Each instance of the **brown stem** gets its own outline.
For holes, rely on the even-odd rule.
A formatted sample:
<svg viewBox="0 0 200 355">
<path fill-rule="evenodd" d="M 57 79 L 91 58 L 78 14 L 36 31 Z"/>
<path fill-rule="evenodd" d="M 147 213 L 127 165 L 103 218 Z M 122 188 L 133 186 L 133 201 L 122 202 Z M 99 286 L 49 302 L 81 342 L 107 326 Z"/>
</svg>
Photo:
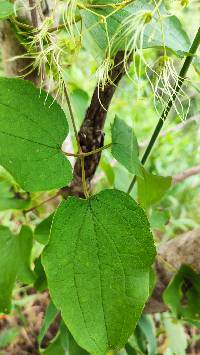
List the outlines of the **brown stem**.
<svg viewBox="0 0 200 355">
<path fill-rule="evenodd" d="M 35 85 L 39 85 L 38 75 L 36 69 L 27 75 L 28 69 L 32 62 L 31 63 L 31 59 L 23 57 L 26 51 L 23 45 L 21 45 L 16 36 L 14 26 L 8 21 L 0 21 L 0 42 L 2 58 L 3 65 L 4 71 L 8 76 L 20 76 L 24 75 L 24 79 L 32 81 Z M 15 60 L 9 60 L 14 57 L 19 57 Z"/>
<path fill-rule="evenodd" d="M 176 185 L 176 184 L 181 182 L 190 177 L 195 175 L 200 174 L 200 165 L 196 166 L 195 166 L 191 168 L 187 169 L 184 171 L 174 176 L 172 182 L 173 180 L 173 184 Z"/>
<path fill-rule="evenodd" d="M 115 58 L 113 68 L 110 72 L 110 80 L 104 88 L 96 86 L 91 101 L 91 103 L 86 113 L 85 118 L 82 124 L 78 134 L 80 144 L 82 152 L 89 152 L 98 149 L 102 147 L 104 142 L 104 135 L 103 130 L 109 106 L 118 84 L 124 73 L 123 52 L 118 52 Z M 69 195 L 75 195 L 83 197 L 82 185 L 81 180 L 81 163 L 79 158 L 75 163 L 73 175 L 73 179 L 69 187 L 62 188 L 63 196 L 66 197 Z M 90 188 L 91 181 L 93 177 L 98 166 L 101 155 L 101 152 L 97 152 L 99 153 L 89 156 L 85 157 L 85 172 L 87 184 L 88 188 Z"/>
<path fill-rule="evenodd" d="M 30 9 L 32 24 L 34 28 L 38 28 L 39 24 L 38 19 L 37 9 L 35 0 L 29 0 Z"/>
</svg>

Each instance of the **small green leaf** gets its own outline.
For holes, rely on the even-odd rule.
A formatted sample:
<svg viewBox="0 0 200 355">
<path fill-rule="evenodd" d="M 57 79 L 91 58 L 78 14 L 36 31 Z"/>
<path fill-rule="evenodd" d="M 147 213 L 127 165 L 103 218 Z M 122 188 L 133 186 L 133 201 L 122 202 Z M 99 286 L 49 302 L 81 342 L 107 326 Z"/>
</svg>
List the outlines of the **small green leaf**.
<svg viewBox="0 0 200 355">
<path fill-rule="evenodd" d="M 41 350 L 40 353 L 42 355 L 58 355 L 56 354 L 62 355 L 66 355 L 66 353 L 65 349 L 64 349 L 62 344 L 61 337 L 59 334 L 49 345 L 45 350 Z"/>
<path fill-rule="evenodd" d="M 13 78 L 1 78 L 0 79 L 0 164 L 10 172 L 10 173 L 25 191 L 40 191 L 63 187 L 71 180 L 72 176 L 71 165 L 61 150 L 61 146 L 68 133 L 68 124 L 64 113 L 62 109 L 52 97 L 43 91 L 36 88 L 29 82 L 24 80 Z"/>
<path fill-rule="evenodd" d="M 126 167 L 129 172 L 136 175 L 141 176 L 141 166 L 138 155 L 139 155 L 138 144 L 133 129 L 127 125 L 124 121 L 120 119 L 116 116 L 113 124 L 111 129 L 112 135 L 112 154 L 114 158 L 118 161 L 124 166 Z"/>
<path fill-rule="evenodd" d="M 34 287 L 36 290 L 41 292 L 48 288 L 47 283 L 46 275 L 44 271 L 43 265 L 41 263 L 41 257 L 39 257 L 35 262 L 35 267 L 34 272 L 36 276 L 36 281 L 35 279 Z"/>
<path fill-rule="evenodd" d="M 142 178 L 138 177 L 137 176 L 138 190 L 138 200 L 141 206 L 145 209 L 156 203 L 161 200 L 170 187 L 172 182 L 172 178 L 170 177 L 166 177 L 150 174 L 146 169 L 142 168 Z"/>
<path fill-rule="evenodd" d="M 132 347 L 128 342 L 125 346 L 126 353 L 129 355 L 138 355 L 138 351 Z"/>
<path fill-rule="evenodd" d="M 55 319 L 58 313 L 58 311 L 54 304 L 51 302 L 50 302 L 46 310 L 44 320 L 41 328 L 37 339 L 38 339 L 39 346 L 40 346 L 44 337 L 50 326 Z"/>
<path fill-rule="evenodd" d="M 14 191 L 12 191 L 12 187 L 8 181 L 0 181 L 0 211 L 11 209 L 23 209 L 28 208 L 28 207 L 30 204 L 30 199 L 28 198 L 24 199 L 18 194 L 19 196 L 16 197 L 14 193 Z"/>
<path fill-rule="evenodd" d="M 68 347 L 68 331 L 64 323 L 62 321 L 58 331 L 58 332 L 55 337 L 51 342 L 48 347 L 44 350 L 40 349 L 40 354 L 43 355 L 58 355 L 56 354 L 63 355 L 67 355 L 68 353 L 67 349 Z M 71 353 L 69 354 L 71 355 Z"/>
<path fill-rule="evenodd" d="M 10 231 L 7 227 L 0 226 L 0 249 L 1 253 L 0 264 L 0 268 L 1 272 L 0 277 L 0 312 L 7 313 L 10 311 L 11 305 L 11 299 L 12 291 L 16 278 L 25 283 L 32 283 L 35 276 L 30 267 L 30 257 L 32 246 L 32 233 L 29 227 L 23 226 L 19 234 L 17 235 L 12 235 Z"/>
<path fill-rule="evenodd" d="M 155 249 L 148 221 L 143 211 L 129 195 L 117 190 L 105 190 L 87 200 L 70 197 L 61 203 L 54 217 L 49 242 L 43 252 L 42 260 L 45 270 L 52 299 L 58 309 L 61 310 L 62 316 L 69 330 L 79 345 L 90 353 L 97 355 L 105 354 L 109 349 L 120 348 L 124 346 L 135 327 L 149 294 L 149 270 L 155 256 Z"/>
<path fill-rule="evenodd" d="M 4 20 L 8 18 L 12 15 L 13 15 L 14 11 L 13 10 L 13 4 L 10 2 L 6 0 L 0 0 L 0 20 Z"/>
<path fill-rule="evenodd" d="M 154 209 L 153 210 L 149 218 L 151 229 L 154 230 L 156 229 L 164 232 L 165 228 L 166 228 L 166 224 L 168 223 L 170 218 L 170 214 L 168 210 L 164 210 Z"/>
<path fill-rule="evenodd" d="M 50 231 L 51 226 L 54 214 L 53 213 L 51 214 L 39 224 L 38 224 L 36 228 L 35 227 L 34 236 L 35 240 L 36 240 L 40 243 L 46 245 L 48 242 Z"/>
<path fill-rule="evenodd" d="M 164 301 L 169 307 L 175 315 L 177 317 L 183 317 L 186 321 L 186 319 L 191 320 L 200 320 L 200 277 L 193 269 L 186 265 L 182 265 L 178 272 L 170 282 L 164 292 L 163 297 Z"/>
<path fill-rule="evenodd" d="M 187 343 L 187 335 L 185 331 L 184 327 L 179 320 L 172 318 L 170 313 L 166 312 L 163 315 L 164 323 L 164 327 L 166 331 L 167 336 L 170 350 L 171 350 L 172 354 L 183 355 L 187 354 L 186 349 L 188 344 Z"/>
<path fill-rule="evenodd" d="M 1 269 L 0 276 L 0 312 L 9 313 L 11 306 L 11 297 L 13 288 L 17 275 L 19 267 L 20 259 L 17 240 L 17 236 L 13 236 L 8 228 L 0 225 L 0 249 L 1 253 L 0 262 L 0 271 Z"/>
<path fill-rule="evenodd" d="M 30 284 L 34 282 L 35 278 L 35 275 L 31 269 L 31 255 L 33 243 L 33 235 L 31 229 L 27 226 L 22 226 L 21 230 L 18 236 L 17 235 L 17 240 L 19 249 L 20 259 L 20 263 L 18 272 L 17 277 L 20 281 L 26 284 Z"/>
</svg>

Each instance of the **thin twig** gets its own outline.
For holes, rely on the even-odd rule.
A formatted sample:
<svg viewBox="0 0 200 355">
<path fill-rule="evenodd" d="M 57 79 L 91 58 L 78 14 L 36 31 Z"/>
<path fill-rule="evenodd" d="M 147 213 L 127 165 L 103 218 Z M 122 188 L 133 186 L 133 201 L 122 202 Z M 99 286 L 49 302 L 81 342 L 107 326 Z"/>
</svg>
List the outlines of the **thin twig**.
<svg viewBox="0 0 200 355">
<path fill-rule="evenodd" d="M 24 212 L 25 214 L 34 210 L 49 202 L 50 201 L 54 200 L 56 197 L 61 196 L 61 192 L 59 191 L 56 193 L 57 194 L 45 200 L 38 204 L 27 210 L 24 210 Z"/>
<path fill-rule="evenodd" d="M 72 124 L 76 140 L 78 148 L 78 152 L 80 153 L 82 152 L 79 141 L 77 127 L 76 129 L 75 119 L 72 108 L 68 93 L 66 86 L 65 87 L 64 92 L 65 90 L 65 96 L 67 103 L 69 111 L 70 117 Z"/>
<path fill-rule="evenodd" d="M 194 55 L 196 52 L 199 46 L 200 42 L 200 27 L 199 27 L 188 54 L 186 58 L 179 74 L 179 78 L 178 82 L 173 89 L 174 93 L 172 96 L 172 99 L 169 100 L 164 109 L 157 124 L 146 149 L 142 158 L 141 163 L 145 164 L 157 139 L 166 119 L 167 119 L 168 115 L 171 110 L 183 83 L 186 77 L 187 72 L 192 62 Z M 136 181 L 135 175 L 128 189 L 129 194 L 132 190 Z"/>
<path fill-rule="evenodd" d="M 99 152 L 100 152 L 111 147 L 112 143 L 108 143 L 110 144 L 105 145 L 102 147 L 96 149 L 89 152 L 85 152 L 81 151 L 81 153 L 71 153 L 65 152 L 63 153 L 67 156 L 71 156 L 79 158 L 84 157 L 85 157 L 96 154 Z"/>
<path fill-rule="evenodd" d="M 187 169 L 184 171 L 176 175 L 172 178 L 173 185 L 177 185 L 176 184 L 181 182 L 190 177 L 195 175 L 200 174 L 200 165 L 196 166 L 195 166 L 191 168 Z"/>
<path fill-rule="evenodd" d="M 81 146 L 79 140 L 78 133 L 75 122 L 75 119 L 72 108 L 68 93 L 66 86 L 65 87 L 65 95 L 69 111 L 71 120 L 73 127 L 74 132 L 77 144 L 78 150 L 79 155 L 81 155 L 80 160 L 81 158 L 81 164 L 82 178 L 82 182 L 83 190 L 86 200 L 89 196 L 87 189 L 87 185 L 86 181 L 85 172 L 84 155 L 83 157 L 82 152 Z"/>
<path fill-rule="evenodd" d="M 34 28 L 38 28 L 39 26 L 38 18 L 37 9 L 37 5 L 35 0 L 29 0 L 30 9 L 32 24 Z"/>
</svg>

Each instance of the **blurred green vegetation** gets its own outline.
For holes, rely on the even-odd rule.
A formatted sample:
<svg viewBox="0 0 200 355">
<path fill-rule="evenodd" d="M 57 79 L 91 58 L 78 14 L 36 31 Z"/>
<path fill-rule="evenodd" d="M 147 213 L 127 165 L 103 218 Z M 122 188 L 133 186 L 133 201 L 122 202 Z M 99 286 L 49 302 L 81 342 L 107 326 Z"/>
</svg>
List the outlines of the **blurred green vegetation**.
<svg viewBox="0 0 200 355">
<path fill-rule="evenodd" d="M 186 95 L 182 103 L 186 112 L 190 100 L 190 105 L 187 117 L 191 122 L 179 130 L 174 129 L 182 122 L 173 109 L 163 129 L 167 133 L 159 138 L 146 165 L 147 169 L 153 173 L 164 176 L 173 176 L 195 166 L 200 165 L 200 101 L 199 97 L 200 89 L 200 75 L 191 67 L 185 87 Z M 171 187 L 163 199 L 148 211 L 152 227 L 156 233 L 157 243 L 173 238 L 181 233 L 200 226 L 200 174 L 191 177 Z M 111 143 L 111 133 L 110 126 L 116 114 L 127 123 L 133 127 L 140 146 L 140 157 L 153 131 L 158 119 L 158 115 L 154 106 L 154 100 L 152 91 L 143 69 L 139 91 L 136 83 L 127 77 L 123 78 L 116 92 L 109 110 L 105 128 L 105 143 Z M 188 324 L 176 319 L 169 313 L 165 313 L 154 316 L 144 317 L 140 322 L 136 330 L 136 335 L 132 340 L 138 349 L 144 349 L 144 353 L 155 355 L 155 348 L 151 353 L 149 347 L 155 347 L 151 342 L 155 340 L 159 345 L 156 350 L 156 354 L 179 355 L 186 354 L 186 348 L 195 344 L 200 338 L 198 326 L 195 331 L 188 329 Z M 97 81 L 95 74 L 98 64 L 98 58 L 94 57 L 88 41 L 88 46 L 81 50 L 72 66 L 67 69 L 66 74 L 78 127 L 80 125 Z M 116 164 L 109 149 L 102 153 L 101 161 L 94 179 L 93 191 L 97 192 L 104 188 L 115 187 L 126 192 L 133 177 L 120 164 Z M 9 227 L 12 231 L 17 232 L 22 224 L 26 223 L 34 229 L 36 225 L 54 211 L 60 199 L 58 199 L 41 206 L 27 214 L 19 210 L 12 210 L 0 211 L 0 223 Z M 190 6 L 183 10 L 180 17 L 192 40 L 199 20 L 200 6 L 199 1 L 193 1 Z M 3 332 L 0 337 L 0 348 L 3 348 L 19 334 L 15 324 Z M 5 181 L 9 183 L 12 193 L 23 193 L 6 171 L 0 167 L 0 182 Z M 54 196 L 55 191 L 48 193 L 34 193 L 30 195 L 32 201 L 31 206 L 36 206 L 49 197 Z M 148 62 L 154 61 L 161 53 L 157 50 L 147 50 L 144 55 Z M 32 260 L 39 257 L 42 248 L 39 243 L 35 242 L 32 253 Z M 17 301 L 13 305 L 13 314 L 21 315 Z M 181 68 L 182 61 L 174 56 L 175 64 L 177 71 Z M 30 300 L 25 291 L 24 296 L 25 304 L 29 304 Z M 19 300 L 19 284 L 14 292 Z M 137 185 L 132 194 L 137 200 Z M 0 73 L 4 74 L 4 69 L 0 61 Z M 75 138 L 71 135 L 72 144 L 75 148 Z M 133 69 L 130 67 L 130 76 L 133 76 Z M 26 322 L 23 318 L 22 323 L 24 328 Z M 142 351 L 138 350 L 138 354 Z"/>
</svg>

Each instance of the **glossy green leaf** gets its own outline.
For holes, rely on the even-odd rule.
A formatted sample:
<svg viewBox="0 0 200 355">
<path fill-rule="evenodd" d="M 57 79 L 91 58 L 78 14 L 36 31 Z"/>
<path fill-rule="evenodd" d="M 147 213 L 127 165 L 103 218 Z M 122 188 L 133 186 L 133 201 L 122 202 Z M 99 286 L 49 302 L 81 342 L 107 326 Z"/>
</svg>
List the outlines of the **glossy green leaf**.
<svg viewBox="0 0 200 355">
<path fill-rule="evenodd" d="M 81 13 L 86 27 L 99 48 L 100 48 L 104 53 L 108 45 L 108 36 L 110 40 L 116 34 L 117 30 L 124 19 L 131 15 L 137 15 L 138 11 L 151 11 L 155 6 L 147 0 L 136 0 L 127 6 L 117 11 L 111 7 L 106 7 L 99 9 L 93 9 L 91 13 L 87 10 L 83 10 Z M 154 13 L 153 19 L 146 25 L 144 33 L 143 48 L 163 47 L 163 33 L 165 46 L 178 54 L 182 55 L 188 51 L 190 47 L 190 41 L 180 22 L 176 16 L 163 16 L 162 23 L 162 27 L 158 21 L 158 13 L 156 10 Z M 130 38 L 130 36 L 125 40 L 120 40 L 118 46 L 115 46 L 115 50 L 113 54 L 119 50 L 124 50 L 125 44 Z M 107 27 L 103 21 L 100 21 L 99 15 L 103 16 L 107 16 Z M 106 0 L 92 2 L 94 4 L 107 4 Z M 162 6 L 161 12 L 166 14 L 165 10 Z"/>
<path fill-rule="evenodd" d="M 9 313 L 11 306 L 11 297 L 13 288 L 17 275 L 19 267 L 20 259 L 17 240 L 17 236 L 13 236 L 8 228 L 0 225 L 0 250 L 1 254 L 0 261 L 0 312 Z"/>
<path fill-rule="evenodd" d="M 157 175 L 154 175 L 148 172 L 146 169 L 142 168 L 142 178 L 138 177 L 137 176 L 138 190 L 138 200 L 141 206 L 146 209 L 147 208 L 161 200 L 170 187 L 172 182 L 172 178 L 170 177 L 165 177 Z"/>
<path fill-rule="evenodd" d="M 53 216 L 54 214 L 52 213 L 45 219 L 40 223 L 39 223 L 35 229 L 34 234 L 34 238 L 40 243 L 46 245 L 48 241 L 50 232 L 51 224 L 52 224 Z"/>
<path fill-rule="evenodd" d="M 68 350 L 70 355 L 87 355 L 87 354 L 89 355 L 89 353 L 80 347 L 74 339 L 70 332 L 68 330 Z"/>
<path fill-rule="evenodd" d="M 143 211 L 129 195 L 117 190 L 105 190 L 87 200 L 70 197 L 61 203 L 56 212 L 51 229 L 50 240 L 43 253 L 42 260 L 45 270 L 52 299 L 57 308 L 61 310 L 62 317 L 73 336 L 79 345 L 90 353 L 101 355 L 110 349 L 123 347 L 128 338 L 132 334 L 149 294 L 149 270 L 155 256 L 155 249 L 148 221 Z"/>
<path fill-rule="evenodd" d="M 136 137 L 132 128 L 127 125 L 124 121 L 120 119 L 116 116 L 113 124 L 111 129 L 112 135 L 112 150 L 111 150 L 113 157 L 125 167 L 126 167 L 129 172 L 136 175 L 141 176 L 142 172 L 141 169 L 141 165 L 139 159 L 139 152 L 138 145 Z"/>
<path fill-rule="evenodd" d="M 46 93 L 34 87 L 32 83 L 21 79 L 5 78 L 0 77 L 0 164 L 6 168 L 24 190 L 29 191 L 38 191 L 49 190 L 66 186 L 72 177 L 71 165 L 61 150 L 61 146 L 68 133 L 68 124 L 64 113 L 59 105 Z"/>
<path fill-rule="evenodd" d="M 0 20 L 4 20 L 8 18 L 12 15 L 13 15 L 14 11 L 13 10 L 13 4 L 10 2 L 6 0 L 0 0 Z"/>
<path fill-rule="evenodd" d="M 50 326 L 55 319 L 58 313 L 58 311 L 54 304 L 51 302 L 50 302 L 46 310 L 43 323 L 42 325 L 37 339 L 38 339 L 39 346 L 40 346 L 44 337 Z"/>
<path fill-rule="evenodd" d="M 182 317 L 189 320 L 200 320 L 200 277 L 193 269 L 186 265 L 182 265 L 178 272 L 170 282 L 163 294 L 164 301 L 176 316 L 177 317 Z"/>
<path fill-rule="evenodd" d="M 33 244 L 33 235 L 31 229 L 27 226 L 22 226 L 21 230 L 17 238 L 18 245 L 20 257 L 20 263 L 18 272 L 17 277 L 20 281 L 26 284 L 28 284 L 33 283 L 35 279 L 35 275 L 31 269 L 31 255 Z"/>
</svg>

